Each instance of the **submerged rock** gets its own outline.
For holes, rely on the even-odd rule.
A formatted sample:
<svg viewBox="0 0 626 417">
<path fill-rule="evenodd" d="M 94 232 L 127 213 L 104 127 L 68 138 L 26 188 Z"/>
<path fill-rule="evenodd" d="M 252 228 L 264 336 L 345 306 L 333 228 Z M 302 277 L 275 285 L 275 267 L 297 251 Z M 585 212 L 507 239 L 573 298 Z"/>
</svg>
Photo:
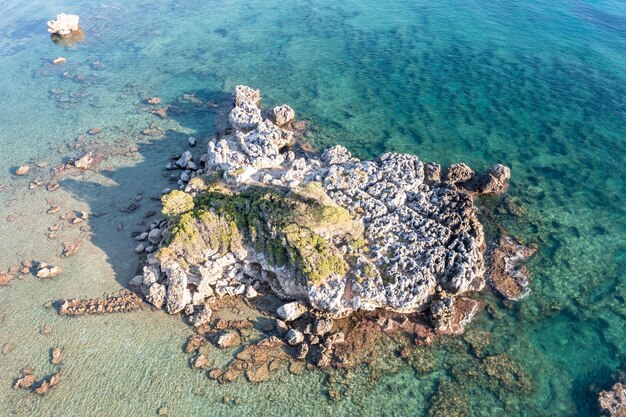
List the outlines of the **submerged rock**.
<svg viewBox="0 0 626 417">
<path fill-rule="evenodd" d="M 490 275 L 491 281 L 496 291 L 509 300 L 518 300 L 527 295 L 530 291 L 530 276 L 527 268 L 523 265 L 537 250 L 516 243 L 510 237 L 502 236 L 498 245 L 493 251 L 491 255 L 491 262 Z"/>
</svg>

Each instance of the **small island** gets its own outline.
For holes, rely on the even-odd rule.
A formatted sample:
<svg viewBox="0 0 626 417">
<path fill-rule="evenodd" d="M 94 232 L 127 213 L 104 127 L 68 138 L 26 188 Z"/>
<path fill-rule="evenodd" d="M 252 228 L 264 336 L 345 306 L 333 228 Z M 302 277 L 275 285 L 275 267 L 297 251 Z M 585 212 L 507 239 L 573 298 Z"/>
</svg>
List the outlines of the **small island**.
<svg viewBox="0 0 626 417">
<path fill-rule="evenodd" d="M 439 335 L 460 334 L 483 306 L 480 295 L 488 286 L 512 301 L 528 294 L 529 276 L 518 264 L 532 255 L 532 251 L 505 237 L 487 260 L 487 244 L 473 201 L 477 195 L 499 195 L 507 191 L 511 169 L 499 164 L 480 175 L 461 162 L 444 169 L 436 163 L 424 163 L 415 155 L 386 153 L 374 160 L 360 160 L 339 144 L 318 154 L 300 140 L 307 122 L 295 120 L 295 111 L 286 104 L 262 112 L 260 91 L 244 86 L 236 86 L 225 132 L 209 141 L 207 151 L 197 159 L 187 150 L 166 168 L 181 170 L 178 190 L 165 190 L 161 200 L 164 219 L 151 222 L 151 227 L 136 236 L 141 272 L 129 282 L 129 291 L 102 300 L 64 300 L 59 309 L 63 315 L 99 314 L 139 309 L 143 299 L 160 311 L 182 316 L 194 330 L 184 349 L 196 353 L 191 366 L 206 370 L 210 362 L 200 348 L 210 342 L 222 349 L 242 345 L 241 331 L 254 325 L 241 317 L 227 320 L 215 317 L 224 306 L 244 305 L 271 319 L 274 325 L 262 327 L 266 338 L 249 345 L 224 369 L 210 369 L 209 377 L 228 383 L 244 373 L 250 382 L 261 382 L 284 361 L 320 367 L 348 367 L 358 363 L 360 349 L 375 343 L 378 334 L 401 334 L 414 345 L 428 345 Z"/>
</svg>

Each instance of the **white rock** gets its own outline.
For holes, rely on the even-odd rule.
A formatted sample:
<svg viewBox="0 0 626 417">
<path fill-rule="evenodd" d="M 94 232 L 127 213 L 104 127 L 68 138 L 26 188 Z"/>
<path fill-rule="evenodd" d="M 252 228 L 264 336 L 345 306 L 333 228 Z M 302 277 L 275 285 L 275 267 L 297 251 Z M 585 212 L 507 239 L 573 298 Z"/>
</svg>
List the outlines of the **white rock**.
<svg viewBox="0 0 626 417">
<path fill-rule="evenodd" d="M 60 14 L 56 16 L 56 20 L 51 21 L 47 21 L 48 31 L 53 34 L 57 34 L 63 36 L 70 34 L 72 32 L 79 30 L 79 18 L 77 15 L 65 14 Z"/>
<path fill-rule="evenodd" d="M 306 306 L 305 306 L 299 302 L 295 301 L 295 302 L 288 303 L 281 306 L 277 309 L 277 313 L 280 318 L 285 321 L 291 321 L 295 320 L 303 315 L 307 310 Z"/>
</svg>

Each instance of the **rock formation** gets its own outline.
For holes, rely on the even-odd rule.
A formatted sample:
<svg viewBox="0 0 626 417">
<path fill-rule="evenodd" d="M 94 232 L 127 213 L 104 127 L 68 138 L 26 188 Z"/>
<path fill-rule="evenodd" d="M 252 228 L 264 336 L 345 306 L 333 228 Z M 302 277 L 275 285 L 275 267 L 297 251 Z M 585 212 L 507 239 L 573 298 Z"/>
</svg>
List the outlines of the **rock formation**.
<svg viewBox="0 0 626 417">
<path fill-rule="evenodd" d="M 259 106 L 260 92 L 238 85 L 233 96 L 234 107 L 228 116 L 233 132 L 209 142 L 207 152 L 196 163 L 188 150 L 170 169 L 184 169 L 179 182 L 182 190 L 171 191 L 162 198 L 167 221 L 156 223 L 149 233 L 154 250 L 141 252 L 148 252 L 143 275 L 132 280 L 151 304 L 172 314 L 184 313 L 194 325 L 210 319 L 208 304 L 223 296 L 256 295 L 260 285 L 268 286 L 274 294 L 287 302 L 277 313 L 285 321 L 295 320 L 307 312 L 337 318 L 359 311 L 382 309 L 404 314 L 426 311 L 441 333 L 459 333 L 480 308 L 479 303 L 463 295 L 483 289 L 485 283 L 484 236 L 473 207 L 473 196 L 480 193 L 499 194 L 506 189 L 511 170 L 500 164 L 481 177 L 465 164 L 452 165 L 442 176 L 440 165 L 423 162 L 415 155 L 386 153 L 374 160 L 360 160 L 340 145 L 329 148 L 317 157 L 297 153 L 293 128 L 295 112 L 287 105 L 276 107 L 265 119 Z M 302 334 L 290 332 L 288 341 L 299 345 Z"/>
<path fill-rule="evenodd" d="M 73 32 L 76 32 L 80 30 L 79 23 L 79 17 L 75 15 L 67 14 L 60 14 L 56 16 L 56 20 L 49 21 L 47 22 L 48 30 L 51 34 L 56 35 L 64 36 L 69 35 Z"/>
<path fill-rule="evenodd" d="M 601 391 L 599 395 L 599 404 L 602 411 L 603 415 L 611 417 L 626 417 L 626 385 L 619 383 L 615 383 L 610 391 Z"/>
</svg>

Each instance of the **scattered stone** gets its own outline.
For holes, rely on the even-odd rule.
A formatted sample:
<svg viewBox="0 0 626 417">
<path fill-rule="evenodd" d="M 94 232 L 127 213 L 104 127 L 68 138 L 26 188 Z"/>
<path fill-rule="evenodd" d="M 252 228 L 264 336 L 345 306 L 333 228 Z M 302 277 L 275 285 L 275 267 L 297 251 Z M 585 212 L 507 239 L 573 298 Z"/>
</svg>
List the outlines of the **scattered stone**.
<svg viewBox="0 0 626 417">
<path fill-rule="evenodd" d="M 197 141 L 195 137 L 189 137 L 188 139 L 188 143 L 190 147 L 194 147 L 196 145 L 196 141 Z"/>
<path fill-rule="evenodd" d="M 35 392 L 40 395 L 46 395 L 53 386 L 57 385 L 60 380 L 61 376 L 60 372 L 56 372 L 49 377 L 42 380 L 37 388 L 35 388 Z"/>
<path fill-rule="evenodd" d="M 57 276 L 62 273 L 62 268 L 57 265 L 53 265 L 43 262 L 38 264 L 36 275 L 39 278 L 49 278 Z"/>
<path fill-rule="evenodd" d="M 155 109 L 152 110 L 151 113 L 154 114 L 158 116 L 162 119 L 167 119 L 169 118 L 168 114 L 169 106 L 166 106 L 161 108 Z"/>
<path fill-rule="evenodd" d="M 323 336 L 330 332 L 332 329 L 334 323 L 332 319 L 319 318 L 321 319 L 316 319 L 313 330 L 313 333 L 318 336 Z"/>
<path fill-rule="evenodd" d="M 60 211 L 60 208 L 61 207 L 52 205 L 52 206 L 49 207 L 47 211 L 47 214 L 54 214 Z"/>
<path fill-rule="evenodd" d="M 304 335 L 299 331 L 295 329 L 291 328 L 286 334 L 285 337 L 285 341 L 292 346 L 294 346 L 298 345 L 304 341 Z"/>
<path fill-rule="evenodd" d="M 206 339 L 198 334 L 190 335 L 186 342 L 184 348 L 184 352 L 186 353 L 190 353 L 198 349 L 206 344 Z"/>
<path fill-rule="evenodd" d="M 96 135 L 102 132 L 102 128 L 96 127 L 92 127 L 86 132 L 90 135 Z"/>
<path fill-rule="evenodd" d="M 40 334 L 45 335 L 47 335 L 51 333 L 52 331 L 52 326 L 48 324 L 45 324 L 40 330 Z"/>
<path fill-rule="evenodd" d="M 206 369 L 210 367 L 211 363 L 208 358 L 206 354 L 200 354 L 193 358 L 192 363 L 192 367 L 195 369 Z"/>
<path fill-rule="evenodd" d="M 127 312 L 136 310 L 141 307 L 142 301 L 135 293 L 128 291 L 124 291 L 120 294 L 101 298 L 87 299 L 67 299 L 61 300 L 61 304 L 59 312 L 62 315 L 76 316 L 85 315 L 95 315 L 122 312 Z"/>
<path fill-rule="evenodd" d="M 60 64 L 68 62 L 66 61 L 68 60 L 64 57 L 58 57 L 53 60 L 53 63 L 56 65 Z"/>
<path fill-rule="evenodd" d="M 168 415 L 169 411 L 168 407 L 164 406 L 162 406 L 157 410 L 157 414 L 160 416 L 164 416 Z"/>
<path fill-rule="evenodd" d="M 62 349 L 56 347 L 51 349 L 51 364 L 54 365 L 58 365 L 63 361 L 64 357 Z"/>
<path fill-rule="evenodd" d="M 487 173 L 482 176 L 478 187 L 478 191 L 483 194 L 487 194 L 500 195 L 507 191 L 508 187 L 508 182 L 511 176 L 511 169 L 501 164 L 497 164 L 490 167 Z"/>
<path fill-rule="evenodd" d="M 13 389 L 28 389 L 32 387 L 35 383 L 37 379 L 36 375 L 30 373 L 30 369 L 28 373 L 24 373 L 24 369 L 22 372 L 22 376 L 20 378 L 16 379 L 13 385 Z"/>
<path fill-rule="evenodd" d="M 147 103 L 151 105 L 157 105 L 161 103 L 161 98 L 159 97 L 152 97 L 147 99 Z"/>
<path fill-rule="evenodd" d="M 62 256 L 64 257 L 68 257 L 73 255 L 78 252 L 80 248 L 82 245 L 82 241 L 78 240 L 80 241 L 70 242 L 63 242 L 63 249 Z"/>
<path fill-rule="evenodd" d="M 232 331 L 226 331 L 219 334 L 216 339 L 216 345 L 222 349 L 235 347 L 241 345 L 241 339 L 238 332 Z"/>
<path fill-rule="evenodd" d="M 50 192 L 57 190 L 60 186 L 60 184 L 56 182 L 51 182 L 46 185 L 46 190 Z"/>
<path fill-rule="evenodd" d="M 22 176 L 23 176 L 29 173 L 30 169 L 30 166 L 26 165 L 24 165 L 19 167 L 18 167 L 16 171 L 15 170 L 15 175 Z"/>
</svg>

